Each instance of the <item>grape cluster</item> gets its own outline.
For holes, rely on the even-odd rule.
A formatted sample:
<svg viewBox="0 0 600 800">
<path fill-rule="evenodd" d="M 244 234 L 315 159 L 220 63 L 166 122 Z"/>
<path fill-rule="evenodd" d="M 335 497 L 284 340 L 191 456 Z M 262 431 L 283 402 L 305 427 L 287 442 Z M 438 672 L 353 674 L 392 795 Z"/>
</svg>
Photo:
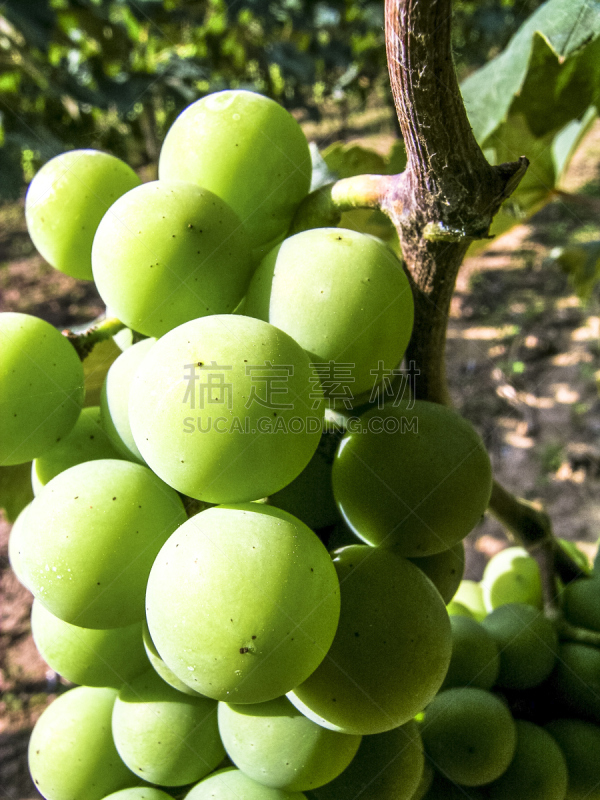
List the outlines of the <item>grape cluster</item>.
<svg viewBox="0 0 600 800">
<path fill-rule="evenodd" d="M 487 508 L 492 482 L 489 458 L 476 432 L 454 410 L 415 399 L 400 365 L 414 325 L 412 292 L 400 261 L 383 242 L 362 232 L 322 227 L 286 236 L 295 212 L 311 186 L 311 160 L 307 141 L 293 117 L 272 101 L 246 91 L 225 91 L 196 101 L 177 118 L 162 145 L 158 180 L 141 185 L 129 167 L 111 156 L 83 149 L 56 157 L 35 176 L 25 201 L 29 232 L 49 263 L 75 277 L 93 279 L 110 313 L 131 331 L 119 339 L 124 349 L 107 373 L 98 407 L 85 407 L 82 365 L 70 341 L 40 319 L 21 314 L 0 314 L 0 465 L 31 462 L 35 499 L 19 516 L 10 535 L 10 557 L 15 573 L 33 594 L 32 629 L 37 648 L 50 666 L 74 685 L 45 710 L 32 733 L 29 755 L 32 778 L 46 800 L 163 800 L 170 797 L 264 800 L 384 800 L 451 796 L 452 786 L 488 788 L 493 798 L 522 797 L 524 763 L 550 764 L 539 785 L 565 786 L 573 739 L 597 735 L 589 721 L 553 721 L 547 729 L 511 715 L 519 691 L 541 684 L 591 710 L 597 699 L 569 688 L 567 671 L 555 666 L 555 631 L 535 608 L 539 592 L 512 606 L 513 590 L 488 576 L 490 613 L 480 625 L 470 614 L 462 541 Z M 561 659 L 587 676 L 597 668 L 577 649 Z M 574 594 L 573 608 L 588 606 Z"/>
</svg>

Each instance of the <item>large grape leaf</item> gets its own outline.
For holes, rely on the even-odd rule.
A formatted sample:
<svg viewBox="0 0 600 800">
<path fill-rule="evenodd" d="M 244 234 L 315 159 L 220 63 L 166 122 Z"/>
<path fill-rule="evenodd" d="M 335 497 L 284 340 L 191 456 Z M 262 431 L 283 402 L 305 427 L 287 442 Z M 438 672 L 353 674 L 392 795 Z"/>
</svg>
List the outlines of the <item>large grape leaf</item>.
<svg viewBox="0 0 600 800">
<path fill-rule="evenodd" d="M 500 55 L 465 80 L 461 88 L 468 114 L 477 140 L 482 144 L 515 112 L 523 115 L 534 135 L 541 136 L 552 130 L 556 131 L 572 119 L 579 117 L 597 97 L 600 75 L 600 0 L 549 0 L 525 22 Z"/>
</svg>

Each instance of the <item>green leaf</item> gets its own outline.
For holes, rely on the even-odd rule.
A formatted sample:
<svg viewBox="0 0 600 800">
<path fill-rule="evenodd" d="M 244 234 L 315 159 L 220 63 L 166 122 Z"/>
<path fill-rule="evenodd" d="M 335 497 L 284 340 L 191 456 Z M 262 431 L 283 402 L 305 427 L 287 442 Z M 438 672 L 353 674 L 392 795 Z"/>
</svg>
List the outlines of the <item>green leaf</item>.
<svg viewBox="0 0 600 800">
<path fill-rule="evenodd" d="M 566 125 L 555 137 L 552 144 L 552 156 L 556 178 L 556 183 L 560 184 L 573 155 L 577 149 L 583 138 L 589 130 L 596 119 L 597 115 L 597 111 L 595 107 L 591 106 L 586 112 L 581 120 L 573 120 Z"/>
<path fill-rule="evenodd" d="M 522 26 L 499 56 L 464 81 L 461 87 L 470 120 L 477 140 L 482 144 L 507 120 L 513 107 L 526 117 L 531 131 L 539 135 L 561 127 L 572 118 L 580 115 L 591 103 L 597 90 L 600 67 L 597 46 L 589 47 L 600 38 L 600 0 L 548 0 Z"/>
<path fill-rule="evenodd" d="M 31 462 L 10 466 L 0 466 L 0 509 L 4 510 L 5 515 L 9 522 L 13 522 L 25 506 L 33 500 L 33 492 L 31 482 Z"/>
<path fill-rule="evenodd" d="M 600 240 L 569 245 L 561 248 L 554 248 L 549 255 L 569 276 L 569 281 L 579 297 L 584 302 L 589 300 L 595 285 L 600 275 Z"/>
<path fill-rule="evenodd" d="M 340 178 L 347 178 L 362 174 L 387 174 L 387 162 L 382 156 L 373 150 L 368 149 L 356 144 L 346 144 L 342 142 L 335 142 L 322 152 L 322 156 L 328 168 Z"/>
</svg>

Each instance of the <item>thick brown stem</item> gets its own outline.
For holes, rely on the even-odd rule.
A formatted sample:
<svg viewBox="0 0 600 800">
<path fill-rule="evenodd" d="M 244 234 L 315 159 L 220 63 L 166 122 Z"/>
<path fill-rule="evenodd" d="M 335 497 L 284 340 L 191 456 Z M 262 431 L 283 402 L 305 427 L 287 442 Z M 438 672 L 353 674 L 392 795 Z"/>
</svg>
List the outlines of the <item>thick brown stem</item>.
<svg viewBox="0 0 600 800">
<path fill-rule="evenodd" d="M 408 158 L 407 168 L 384 201 L 384 208 L 398 229 L 404 258 L 412 280 L 416 306 L 415 328 L 407 356 L 420 370 L 422 376 L 416 390 L 419 397 L 442 403 L 448 402 L 444 368 L 445 336 L 450 303 L 458 270 L 471 240 L 487 236 L 492 219 L 503 201 L 517 185 L 527 166 L 526 159 L 497 167 L 488 164 L 472 133 L 458 85 L 451 54 L 451 0 L 386 0 L 386 42 L 391 85 Z"/>
</svg>

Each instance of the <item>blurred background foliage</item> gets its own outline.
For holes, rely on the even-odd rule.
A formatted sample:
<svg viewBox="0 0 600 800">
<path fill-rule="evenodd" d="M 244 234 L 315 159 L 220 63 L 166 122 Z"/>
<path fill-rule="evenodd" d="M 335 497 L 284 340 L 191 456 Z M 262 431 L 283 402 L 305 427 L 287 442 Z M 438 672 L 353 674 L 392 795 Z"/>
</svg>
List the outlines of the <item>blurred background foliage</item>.
<svg viewBox="0 0 600 800">
<path fill-rule="evenodd" d="M 182 108 L 205 93 L 227 88 L 250 88 L 264 93 L 292 110 L 302 110 L 304 118 L 319 119 L 328 102 L 359 107 L 375 94 L 389 104 L 383 28 L 383 0 L 25 0 L 4 0 L 0 20 L 0 196 L 16 198 L 37 168 L 50 157 L 75 146 L 107 149 L 136 166 L 156 160 L 165 131 Z M 463 77 L 498 53 L 541 0 L 456 0 L 455 5 L 454 43 L 458 71 Z"/>
</svg>

